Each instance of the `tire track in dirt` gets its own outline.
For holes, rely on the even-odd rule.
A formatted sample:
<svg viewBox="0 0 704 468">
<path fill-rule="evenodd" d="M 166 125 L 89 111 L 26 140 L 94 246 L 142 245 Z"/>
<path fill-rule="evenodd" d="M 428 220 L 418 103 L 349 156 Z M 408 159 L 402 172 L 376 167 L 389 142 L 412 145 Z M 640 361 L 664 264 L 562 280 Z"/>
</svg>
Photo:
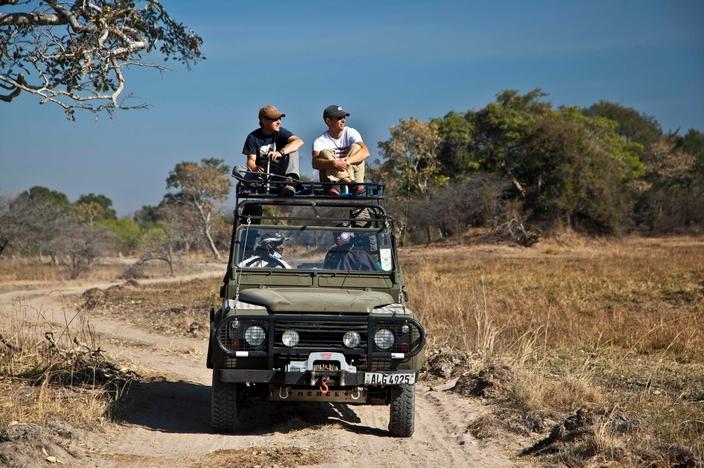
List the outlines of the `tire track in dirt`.
<svg viewBox="0 0 704 468">
<path fill-rule="evenodd" d="M 331 466 L 508 466 L 514 464 L 510 457 L 489 444 L 481 444 L 466 433 L 466 426 L 483 412 L 479 404 L 418 385 L 416 393 L 416 431 L 411 439 L 390 438 L 386 430 L 390 410 L 385 406 L 356 406 L 340 404 L 319 404 L 254 402 L 242 410 L 243 432 L 236 435 L 212 434 L 209 425 L 211 371 L 204 366 L 207 340 L 184 337 L 168 337 L 136 327 L 124 321 L 99 316 L 89 318 L 95 332 L 107 338 L 101 343 L 111 356 L 163 377 L 136 383 L 131 388 L 123 409 L 116 416 L 116 424 L 106 425 L 104 434 L 89 438 L 84 445 L 89 457 L 83 460 L 90 466 L 185 466 L 198 463 L 208 454 L 217 450 L 239 450 L 255 447 L 270 448 L 295 448 L 324 451 Z M 89 287 L 109 287 L 113 282 L 88 285 L 0 294 L 0 315 L 12 314 L 19 295 L 25 307 L 41 312 L 46 319 L 61 324 L 76 311 L 68 309 L 66 296 L 79 294 Z"/>
</svg>

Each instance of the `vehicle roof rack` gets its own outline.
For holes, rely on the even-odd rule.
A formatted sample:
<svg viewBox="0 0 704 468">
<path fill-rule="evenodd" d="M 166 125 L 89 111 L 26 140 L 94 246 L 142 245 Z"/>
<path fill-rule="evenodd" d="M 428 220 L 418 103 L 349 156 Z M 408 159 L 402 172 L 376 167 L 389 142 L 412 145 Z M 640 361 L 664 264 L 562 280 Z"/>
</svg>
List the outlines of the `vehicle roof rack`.
<svg viewBox="0 0 704 468">
<path fill-rule="evenodd" d="M 307 181 L 296 181 L 292 184 L 287 181 L 273 180 L 266 182 L 262 182 L 258 181 L 254 183 L 239 181 L 236 186 L 236 194 L 237 198 L 248 199 L 254 198 L 258 199 L 285 198 L 326 199 L 379 200 L 383 200 L 384 196 L 384 184 L 367 182 L 363 183 L 355 183 L 355 187 L 361 187 L 361 193 L 351 193 L 345 184 L 337 184 Z M 287 185 L 292 185 L 298 190 L 291 196 L 287 197 L 280 194 L 282 188 Z M 328 191 L 334 186 L 338 186 L 341 188 L 339 196 L 328 195 Z"/>
</svg>

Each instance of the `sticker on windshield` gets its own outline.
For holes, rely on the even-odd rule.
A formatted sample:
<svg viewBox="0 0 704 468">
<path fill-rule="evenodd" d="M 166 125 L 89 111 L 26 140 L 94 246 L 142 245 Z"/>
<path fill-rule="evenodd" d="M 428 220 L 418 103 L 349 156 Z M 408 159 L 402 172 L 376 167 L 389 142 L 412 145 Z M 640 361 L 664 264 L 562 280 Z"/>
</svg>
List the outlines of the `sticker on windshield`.
<svg viewBox="0 0 704 468">
<path fill-rule="evenodd" d="M 380 258 L 382 269 L 385 271 L 392 271 L 392 265 L 391 248 L 381 248 L 380 251 Z"/>
</svg>

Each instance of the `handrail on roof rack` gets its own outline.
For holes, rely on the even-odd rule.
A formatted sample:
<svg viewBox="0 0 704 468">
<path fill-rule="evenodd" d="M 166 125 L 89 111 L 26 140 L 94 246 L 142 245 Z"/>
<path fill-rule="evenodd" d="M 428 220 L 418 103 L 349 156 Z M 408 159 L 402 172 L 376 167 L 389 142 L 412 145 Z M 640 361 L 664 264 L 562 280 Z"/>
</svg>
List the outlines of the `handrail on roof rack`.
<svg viewBox="0 0 704 468">
<path fill-rule="evenodd" d="M 264 222 L 283 222 L 289 225 L 296 222 L 303 222 L 307 225 L 332 226 L 338 226 L 342 223 L 352 224 L 367 223 L 371 226 L 382 227 L 393 220 L 382 206 L 370 202 L 364 203 L 360 200 L 356 202 L 329 201 L 320 201 L 308 199 L 296 199 L 288 198 L 284 200 L 244 200 L 238 204 L 235 216 L 239 219 L 249 218 L 255 225 Z M 248 208 L 254 206 L 260 207 L 267 206 L 274 206 L 291 208 L 290 212 L 278 210 L 272 213 L 266 213 L 262 210 L 256 212 Z M 306 208 L 312 210 L 305 213 Z"/>
</svg>

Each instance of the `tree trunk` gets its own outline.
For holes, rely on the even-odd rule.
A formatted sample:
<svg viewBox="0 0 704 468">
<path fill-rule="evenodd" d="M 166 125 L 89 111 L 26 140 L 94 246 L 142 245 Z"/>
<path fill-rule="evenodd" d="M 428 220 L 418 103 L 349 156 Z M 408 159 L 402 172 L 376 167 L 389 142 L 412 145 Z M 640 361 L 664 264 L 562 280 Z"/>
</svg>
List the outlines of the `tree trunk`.
<svg viewBox="0 0 704 468">
<path fill-rule="evenodd" d="M 213 255 L 216 260 L 220 260 L 220 255 L 217 249 L 210 233 L 210 213 L 206 214 L 203 209 L 202 205 L 196 200 L 192 200 L 197 209 L 200 217 L 204 235 L 208 241 L 208 245 Z"/>
</svg>

